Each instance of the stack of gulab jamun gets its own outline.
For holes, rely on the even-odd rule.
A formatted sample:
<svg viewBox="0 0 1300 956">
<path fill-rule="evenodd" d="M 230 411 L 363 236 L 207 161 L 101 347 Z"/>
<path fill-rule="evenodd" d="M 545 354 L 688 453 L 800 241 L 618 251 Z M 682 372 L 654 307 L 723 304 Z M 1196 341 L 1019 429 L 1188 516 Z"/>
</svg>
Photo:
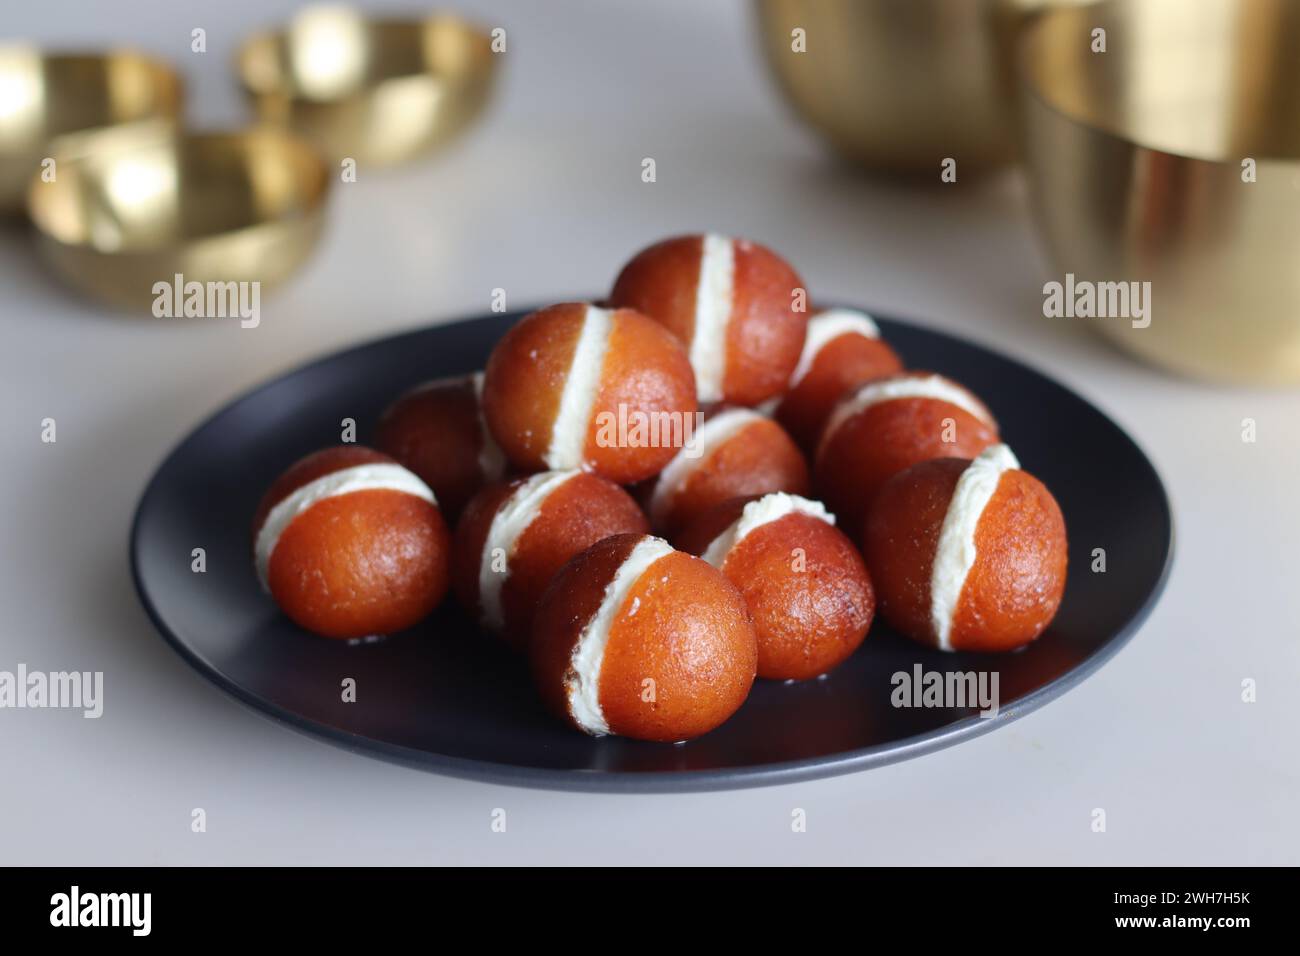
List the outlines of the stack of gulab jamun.
<svg viewBox="0 0 1300 956">
<path fill-rule="evenodd" d="M 400 394 L 373 424 L 373 450 L 353 443 L 321 450 L 291 465 L 267 490 L 254 514 L 252 544 L 255 575 L 282 611 L 303 629 L 327 638 L 356 639 L 414 629 L 451 593 L 487 641 L 500 638 L 531 671 L 540 700 L 560 720 L 582 733 L 676 743 L 708 733 L 741 709 L 756 679 L 787 682 L 820 679 L 873 644 L 865 640 L 877 616 L 905 637 L 941 651 L 1012 651 L 1041 636 L 1057 612 L 1065 589 L 1067 542 L 1062 512 L 1046 486 L 1020 467 L 985 402 L 953 377 L 906 367 L 868 314 L 839 307 L 808 312 L 808 294 L 797 271 L 775 251 L 751 241 L 710 233 L 669 238 L 635 254 L 619 272 L 608 298 L 548 306 L 525 315 L 497 342 L 482 371 L 421 383 Z"/>
</svg>

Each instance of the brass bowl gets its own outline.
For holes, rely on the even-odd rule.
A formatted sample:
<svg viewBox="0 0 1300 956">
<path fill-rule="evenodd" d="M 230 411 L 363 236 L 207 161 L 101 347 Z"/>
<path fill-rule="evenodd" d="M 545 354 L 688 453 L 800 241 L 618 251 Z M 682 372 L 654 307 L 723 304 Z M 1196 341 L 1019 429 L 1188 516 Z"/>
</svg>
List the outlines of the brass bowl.
<svg viewBox="0 0 1300 956">
<path fill-rule="evenodd" d="M 260 119 L 287 126 L 315 143 L 336 161 L 350 157 L 360 164 L 389 165 L 405 161 L 451 140 L 475 120 L 490 97 L 497 62 L 488 33 L 451 14 L 439 14 L 423 19 L 366 19 L 347 7 L 319 6 L 301 10 L 283 32 L 256 35 L 245 43 L 238 56 L 238 73 Z"/>
<path fill-rule="evenodd" d="M 81 130 L 164 121 L 175 121 L 182 109 L 183 85 L 175 70 L 161 61 L 133 52 L 47 54 L 28 46 L 0 45 L 0 214 L 21 213 L 28 181 L 48 155 L 49 142 L 58 135 Z"/>
<path fill-rule="evenodd" d="M 1089 8 L 1046 11 L 1024 31 L 1021 53 L 1023 134 L 1036 213 L 1063 285 L 1068 273 L 1088 282 L 1150 282 L 1150 325 L 1140 329 L 1122 318 L 1064 319 L 1089 323 L 1124 348 L 1155 364 L 1187 375 L 1222 381 L 1273 384 L 1300 382 L 1300 12 L 1292 0 L 1109 0 Z M 1107 53 L 1091 53 L 1092 30 L 1106 30 Z M 1246 159 L 1255 162 L 1255 182 L 1247 181 Z"/>
<path fill-rule="evenodd" d="M 156 301 L 155 285 L 181 275 L 186 282 L 256 282 L 268 288 L 297 270 L 319 239 L 331 175 L 316 149 L 281 130 L 261 128 L 229 133 L 182 133 L 172 130 L 126 128 L 62 137 L 53 144 L 58 173 L 53 183 L 34 177 L 28 189 L 28 212 L 39 234 L 42 252 L 56 271 L 78 289 L 133 311 Z"/>
<path fill-rule="evenodd" d="M 986 170 L 1011 160 L 1015 156 L 1013 72 L 1009 68 L 1015 30 L 1025 12 L 1040 5 L 1043 0 L 757 0 L 759 27 L 767 61 L 793 108 L 840 152 L 868 166 L 889 171 L 938 176 L 941 162 L 949 156 L 958 160 L 958 173 Z M 793 30 L 805 30 L 806 51 L 792 50 Z"/>
</svg>

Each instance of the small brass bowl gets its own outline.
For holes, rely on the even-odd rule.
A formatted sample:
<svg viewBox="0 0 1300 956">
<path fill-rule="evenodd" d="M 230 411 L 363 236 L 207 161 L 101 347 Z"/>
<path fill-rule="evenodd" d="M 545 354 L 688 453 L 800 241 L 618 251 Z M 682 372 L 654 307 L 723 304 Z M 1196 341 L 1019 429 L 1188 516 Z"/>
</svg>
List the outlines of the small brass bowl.
<svg viewBox="0 0 1300 956">
<path fill-rule="evenodd" d="M 487 33 L 459 18 L 445 13 L 418 20 L 366 19 L 347 7 L 319 6 L 301 10 L 282 33 L 258 34 L 246 42 L 238 56 L 238 74 L 261 120 L 286 125 L 318 145 L 335 161 L 350 157 L 361 164 L 388 165 L 403 162 L 451 140 L 475 120 L 490 97 L 497 62 Z"/>
<path fill-rule="evenodd" d="M 39 234 L 41 250 L 56 271 L 81 291 L 134 311 L 156 301 L 155 284 L 182 275 L 185 282 L 256 282 L 268 288 L 294 272 L 313 249 L 322 229 L 324 204 L 332 181 L 326 163 L 314 148 L 282 130 L 259 128 L 230 133 L 182 133 L 172 130 L 123 128 L 61 137 L 53 145 L 58 177 L 51 183 L 34 176 L 28 189 L 28 212 Z"/>
<path fill-rule="evenodd" d="M 1061 282 L 1151 282 L 1147 328 L 1119 317 L 1061 320 L 1088 322 L 1124 348 L 1153 363 L 1197 378 L 1263 384 L 1300 383 L 1300 17 L 1292 0 L 1110 0 L 1090 7 L 1045 11 L 1022 34 L 1023 130 L 1035 210 Z M 1105 30 L 1106 53 L 1092 52 L 1096 29 Z"/>
<path fill-rule="evenodd" d="M 58 135 L 75 131 L 161 121 L 175 121 L 182 109 L 183 85 L 177 73 L 165 63 L 128 50 L 97 54 L 44 54 L 31 46 L 0 46 L 0 214 L 10 215 L 21 212 L 28 181 L 48 155 L 48 143 Z"/>
</svg>

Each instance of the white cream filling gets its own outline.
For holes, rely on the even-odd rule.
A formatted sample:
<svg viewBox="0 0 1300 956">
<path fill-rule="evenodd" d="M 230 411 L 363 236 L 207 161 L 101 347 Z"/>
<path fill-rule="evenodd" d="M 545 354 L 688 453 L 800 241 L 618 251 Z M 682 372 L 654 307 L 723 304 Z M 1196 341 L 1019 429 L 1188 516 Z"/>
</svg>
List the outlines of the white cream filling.
<svg viewBox="0 0 1300 956">
<path fill-rule="evenodd" d="M 735 259 L 733 241 L 729 238 L 707 233 L 703 238 L 695 305 L 694 324 L 689 352 L 690 361 L 695 373 L 699 402 L 712 402 L 721 400 L 726 364 L 727 329 L 733 305 Z"/>
<path fill-rule="evenodd" d="M 1019 463 L 1009 447 L 998 443 L 982 451 L 962 473 L 957 482 L 940 530 L 931 576 L 931 618 L 939 649 L 952 651 L 950 636 L 953 616 L 964 585 L 977 557 L 975 538 L 976 530 L 983 513 L 996 491 L 1002 475 L 1007 471 L 1019 468 Z"/>
<path fill-rule="evenodd" d="M 879 339 L 879 330 L 873 319 L 864 312 L 845 309 L 830 309 L 815 316 L 808 321 L 805 343 L 799 360 L 790 380 L 789 387 L 793 387 L 801 382 L 826 344 L 843 335 L 856 334 L 868 339 Z"/>
<path fill-rule="evenodd" d="M 271 509 L 257 534 L 255 542 L 255 567 L 263 588 L 269 591 L 268 576 L 270 560 L 282 534 L 294 519 L 322 500 L 363 490 L 391 490 L 410 494 L 436 504 L 436 499 L 431 489 L 413 473 L 397 464 L 375 463 L 341 469 L 311 481 L 292 492 Z"/>
<path fill-rule="evenodd" d="M 607 586 L 598 609 L 580 633 L 571 658 L 572 676 L 567 679 L 565 688 L 571 716 L 584 731 L 592 735 L 604 735 L 610 732 L 599 701 L 600 680 L 604 656 L 611 630 L 633 587 L 653 563 L 673 552 L 673 548 L 662 539 L 647 536 L 636 544 Z M 635 613 L 639 608 L 634 607 L 629 613 Z"/>
<path fill-rule="evenodd" d="M 729 553 L 750 534 L 759 528 L 794 513 L 805 514 L 834 526 L 835 519 L 820 502 L 781 492 L 766 495 L 745 505 L 739 518 L 713 540 L 702 556 L 705 561 L 720 569 Z"/>
<path fill-rule="evenodd" d="M 504 476 L 506 468 L 506 460 L 503 452 L 492 436 L 483 413 L 482 396 L 484 374 L 481 370 L 470 377 L 476 401 L 477 417 L 482 443 L 478 458 L 481 473 L 489 481 L 495 481 Z"/>
<path fill-rule="evenodd" d="M 750 408 L 733 408 L 723 410 L 707 420 L 696 430 L 689 445 L 678 452 L 661 473 L 652 492 L 648 510 L 653 524 L 660 525 L 670 509 L 676 496 L 696 469 L 719 447 L 748 425 L 765 418 L 762 414 Z"/>
<path fill-rule="evenodd" d="M 937 375 L 923 376 L 905 376 L 866 383 L 838 403 L 824 427 L 818 449 L 818 457 L 838 428 L 846 421 L 869 407 L 892 400 L 910 398 L 930 398 L 947 402 L 960 408 L 989 425 L 993 424 L 988 413 L 966 388 Z"/>
<path fill-rule="evenodd" d="M 497 631 L 504 627 L 504 614 L 501 602 L 501 591 L 510 572 L 510 561 L 519 538 L 538 515 L 545 502 L 552 493 L 580 472 L 576 470 L 544 472 L 530 477 L 503 502 L 494 515 L 480 557 L 479 582 L 479 598 L 483 625 Z M 504 563 L 500 570 L 496 568 L 498 556 L 504 557 Z"/>
<path fill-rule="evenodd" d="M 544 461 L 550 469 L 578 468 L 583 464 L 586 440 L 601 381 L 601 374 L 612 325 L 609 311 L 588 304 L 578 340 L 562 392 L 549 446 Z"/>
</svg>

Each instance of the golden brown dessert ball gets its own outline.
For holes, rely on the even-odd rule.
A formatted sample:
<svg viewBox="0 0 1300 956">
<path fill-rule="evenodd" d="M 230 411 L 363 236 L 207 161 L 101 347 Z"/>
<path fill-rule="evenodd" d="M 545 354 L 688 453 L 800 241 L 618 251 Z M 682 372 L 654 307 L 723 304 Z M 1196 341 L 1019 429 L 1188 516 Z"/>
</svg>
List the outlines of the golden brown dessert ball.
<svg viewBox="0 0 1300 956">
<path fill-rule="evenodd" d="M 415 473 L 433 490 L 445 515 L 454 522 L 470 498 L 488 482 L 499 480 L 505 475 L 505 458 L 486 428 L 480 408 L 482 373 L 432 381 L 416 387 L 397 399 L 380 417 L 375 436 L 375 447 Z"/>
<path fill-rule="evenodd" d="M 998 427 L 991 413 L 977 397 L 958 383 L 933 373 L 913 372 L 865 383 L 844 396 L 834 408 L 820 439 L 814 462 L 814 485 L 819 496 L 838 517 L 840 527 L 858 541 L 873 497 L 888 478 L 918 462 L 939 457 L 971 458 L 998 441 Z"/>
<path fill-rule="evenodd" d="M 877 497 L 865 530 L 865 553 L 884 615 L 893 627 L 920 642 L 945 650 L 1007 651 L 1036 639 L 1053 619 L 1064 593 L 1067 568 L 1067 541 L 1065 523 L 1055 499 L 1042 483 L 1022 469 L 1006 445 L 993 445 L 972 461 L 948 458 L 922 462 L 889 479 Z"/>
<path fill-rule="evenodd" d="M 808 324 L 808 333 L 803 350 L 786 392 L 776 405 L 774 416 L 808 454 L 814 452 L 823 427 L 837 402 L 848 390 L 865 382 L 894 375 L 902 371 L 903 366 L 897 354 L 880 336 L 878 328 L 871 317 L 859 311 L 847 309 L 829 309 L 814 314 Z"/>
<path fill-rule="evenodd" d="M 694 380 L 688 359 L 679 342 L 659 324 L 629 309 L 608 310 L 582 303 L 568 303 L 544 308 L 525 317 L 502 338 L 489 357 L 483 391 L 483 406 L 489 429 L 511 463 L 523 472 L 584 468 L 621 485 L 653 476 L 673 457 L 697 408 Z"/>
<path fill-rule="evenodd" d="M 450 535 L 429 486 L 389 457 L 362 446 L 346 445 L 320 451 L 301 459 L 275 481 L 262 500 L 254 521 L 254 557 L 260 580 L 286 615 L 306 629 L 331 638 L 356 638 L 393 633 L 414 626 L 438 605 L 448 589 Z"/>
<path fill-rule="evenodd" d="M 874 615 L 875 599 L 870 578 L 855 545 L 834 526 L 834 518 L 817 502 L 781 492 L 723 503 L 694 522 L 682 536 L 681 547 L 719 568 L 744 596 L 754 622 L 758 648 L 758 677 L 803 680 L 825 674 L 848 658 L 864 640 Z"/>
<path fill-rule="evenodd" d="M 501 632 L 515 649 L 526 650 L 536 606 L 551 579 L 568 560 L 603 538 L 622 533 L 646 533 L 649 523 L 633 498 L 619 486 L 592 474 L 571 470 L 539 473 L 530 477 L 490 485 L 472 499 L 456 529 L 454 584 L 458 598 L 489 631 Z"/>
<path fill-rule="evenodd" d="M 622 269 L 609 296 L 615 306 L 634 308 L 666 326 L 686 345 L 695 374 L 700 403 L 724 402 L 754 406 L 782 392 L 800 357 L 807 321 L 804 281 L 784 259 L 758 243 L 711 234 L 682 236 L 662 241 L 641 251 Z"/>
<path fill-rule="evenodd" d="M 756 654 L 755 634 L 742 596 L 724 575 L 702 560 L 674 549 L 660 538 L 629 534 L 607 538 L 578 555 L 559 572 L 545 593 L 536 616 L 531 648 L 535 680 L 544 701 L 553 712 L 576 728 L 592 735 L 612 734 L 652 741 L 683 741 L 706 733 L 726 721 L 745 701 L 755 676 Z"/>
<path fill-rule="evenodd" d="M 655 479 L 636 489 L 657 532 L 673 540 L 680 530 L 712 507 L 734 498 L 774 491 L 807 494 L 810 482 L 806 460 L 794 442 L 777 423 L 751 408 L 714 406 L 688 444 Z"/>
</svg>

